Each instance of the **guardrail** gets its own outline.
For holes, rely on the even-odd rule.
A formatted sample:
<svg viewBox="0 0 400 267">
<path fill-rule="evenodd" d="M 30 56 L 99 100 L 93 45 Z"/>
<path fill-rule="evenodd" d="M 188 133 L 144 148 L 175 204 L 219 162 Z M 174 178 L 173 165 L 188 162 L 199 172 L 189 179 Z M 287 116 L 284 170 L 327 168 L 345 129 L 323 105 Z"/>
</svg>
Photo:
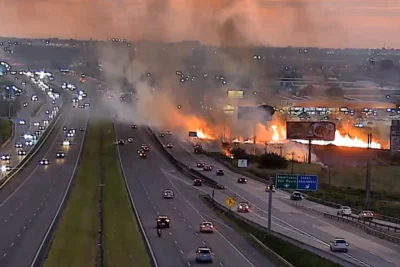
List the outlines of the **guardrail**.
<svg viewBox="0 0 400 267">
<path fill-rule="evenodd" d="M 170 162 L 172 162 L 176 167 L 179 171 L 194 179 L 200 179 L 206 184 L 211 187 L 218 189 L 225 189 L 225 186 L 213 180 L 199 172 L 188 166 L 184 164 L 179 161 L 169 153 L 164 145 L 159 139 L 156 134 L 152 131 L 150 127 L 147 127 L 147 129 L 148 133 L 152 136 L 155 141 L 160 147 L 163 152 L 164 152 L 165 156 L 169 158 Z"/>
<path fill-rule="evenodd" d="M 350 216 L 340 216 L 316 210 L 312 208 L 305 206 L 300 203 L 293 201 L 285 201 L 285 202 L 292 205 L 318 214 L 328 218 L 344 222 L 352 225 L 363 230 L 368 234 L 378 237 L 397 244 L 400 244 L 400 237 L 399 237 L 374 229 L 370 227 L 375 224 L 380 225 L 387 227 L 387 225 L 377 223 L 368 221 L 364 221 L 361 219 Z M 400 233 L 400 228 L 396 230 Z M 385 230 L 383 227 L 379 229 Z M 396 228 L 398 227 L 393 227 Z"/>
<path fill-rule="evenodd" d="M 207 151 L 205 151 L 204 155 L 212 157 L 213 159 L 223 165 L 230 170 L 237 173 L 241 174 L 250 178 L 258 181 L 262 183 L 267 183 L 268 181 L 251 173 L 242 171 L 238 169 L 235 168 L 225 161 L 221 159 L 216 158 L 209 155 Z M 339 208 L 344 205 L 336 203 L 317 198 L 311 196 L 305 193 L 302 193 L 303 197 L 308 200 L 326 206 L 331 207 L 335 209 L 339 209 Z M 374 213 L 376 216 L 376 218 L 385 221 L 393 223 L 400 224 L 400 218 L 392 217 Z M 360 210 L 352 208 L 352 212 L 353 211 L 358 214 L 362 212 L 362 210 Z M 397 231 L 399 231 L 400 232 L 399 226 Z M 386 224 L 382 224 L 385 225 L 386 227 Z"/>
<path fill-rule="evenodd" d="M 315 247 L 278 232 L 271 230 L 271 235 L 290 243 L 301 248 L 331 261 L 345 267 L 350 266 L 355 266 L 355 264 L 337 256 L 334 254 Z M 208 201 L 216 206 L 223 211 L 228 213 L 237 219 L 242 221 L 251 226 L 266 233 L 267 233 L 267 229 L 263 226 L 248 219 L 241 215 L 234 212 L 223 205 L 214 200 L 214 202 L 211 201 L 212 197 L 207 194 L 199 197 L 207 198 Z"/>
<path fill-rule="evenodd" d="M 64 115 L 63 112 L 65 106 L 63 105 L 57 115 L 57 118 L 50 123 L 51 127 L 48 127 L 42 136 L 31 150 L 27 153 L 26 157 L 19 162 L 1 181 L 0 179 L 0 189 L 4 188 L 4 187 L 11 179 L 15 177 L 18 173 L 36 154 L 44 144 L 45 142 L 48 138 L 57 124 L 60 118 Z"/>
</svg>

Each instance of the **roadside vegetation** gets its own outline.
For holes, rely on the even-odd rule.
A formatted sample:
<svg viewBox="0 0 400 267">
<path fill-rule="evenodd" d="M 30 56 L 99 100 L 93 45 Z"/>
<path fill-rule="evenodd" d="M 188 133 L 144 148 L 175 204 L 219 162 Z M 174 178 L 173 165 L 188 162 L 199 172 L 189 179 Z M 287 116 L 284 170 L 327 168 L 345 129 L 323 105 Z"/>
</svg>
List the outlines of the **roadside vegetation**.
<svg viewBox="0 0 400 267">
<path fill-rule="evenodd" d="M 73 188 L 64 213 L 57 229 L 46 260 L 44 266 L 51 267 L 60 265 L 73 267 L 78 266 L 95 266 L 99 259 L 98 251 L 99 234 L 102 234 L 103 266 L 132 266 L 145 267 L 151 265 L 135 218 L 132 212 L 119 165 L 115 143 L 116 138 L 111 123 L 103 122 L 93 122 L 88 125 L 86 140 L 81 160 L 75 179 L 75 184 Z M 103 230 L 99 233 L 100 218 L 99 213 L 100 187 L 103 187 L 102 209 L 103 219 Z M 102 175 L 105 183 L 100 184 Z"/>
<path fill-rule="evenodd" d="M 9 120 L 5 119 L 0 119 L 0 146 L 6 142 L 11 136 L 12 134 L 13 122 Z"/>
<path fill-rule="evenodd" d="M 18 97 L 14 99 L 9 101 L 1 99 L 0 100 L 0 117 L 13 117 L 17 115 L 21 108 L 21 103 Z"/>
<path fill-rule="evenodd" d="M 339 267 L 340 265 L 307 251 L 279 238 L 272 235 L 268 235 L 266 232 L 252 226 L 244 221 L 237 218 L 232 215 L 232 212 L 227 212 L 211 202 L 210 196 L 201 196 L 202 200 L 213 210 L 215 214 L 242 236 L 256 247 L 279 266 L 286 266 L 281 262 L 250 238 L 249 233 L 254 236 L 270 249 L 279 255 L 287 261 L 297 267 L 318 267 L 322 266 L 327 267 Z"/>
<path fill-rule="evenodd" d="M 400 217 L 400 176 L 400 169 L 398 165 L 376 166 L 372 166 L 371 195 L 371 200 L 369 207 L 365 207 L 365 187 L 366 167 L 360 167 L 340 166 L 327 168 L 318 164 L 309 164 L 288 160 L 276 154 L 266 154 L 258 156 L 247 154 L 246 151 L 240 148 L 235 148 L 229 151 L 233 155 L 233 159 L 220 153 L 211 153 L 205 152 L 205 154 L 223 163 L 233 170 L 244 175 L 249 174 L 268 180 L 270 176 L 274 176 L 278 173 L 313 174 L 317 174 L 319 178 L 319 190 L 315 192 L 306 192 L 308 195 L 323 200 L 318 202 L 325 204 L 335 203 L 342 205 L 347 205 L 360 210 L 367 208 L 382 215 L 393 217 Z M 245 169 L 237 167 L 237 159 L 248 159 L 248 168 Z M 329 175 L 330 177 L 330 187 L 329 184 Z"/>
</svg>

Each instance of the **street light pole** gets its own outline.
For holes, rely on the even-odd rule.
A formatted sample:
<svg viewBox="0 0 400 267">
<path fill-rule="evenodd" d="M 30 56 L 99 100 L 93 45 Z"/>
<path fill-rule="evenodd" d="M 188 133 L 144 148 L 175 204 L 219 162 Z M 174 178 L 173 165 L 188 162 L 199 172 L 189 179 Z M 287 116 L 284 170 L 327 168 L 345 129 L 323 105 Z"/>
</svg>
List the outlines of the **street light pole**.
<svg viewBox="0 0 400 267">
<path fill-rule="evenodd" d="M 291 170 L 292 175 L 294 172 L 294 156 L 295 154 L 293 150 L 292 155 Z"/>
<path fill-rule="evenodd" d="M 268 211 L 268 234 L 271 235 L 272 213 L 272 191 L 273 177 L 270 177 L 269 179 L 269 183 L 268 188 L 269 186 L 269 190 Z"/>
</svg>

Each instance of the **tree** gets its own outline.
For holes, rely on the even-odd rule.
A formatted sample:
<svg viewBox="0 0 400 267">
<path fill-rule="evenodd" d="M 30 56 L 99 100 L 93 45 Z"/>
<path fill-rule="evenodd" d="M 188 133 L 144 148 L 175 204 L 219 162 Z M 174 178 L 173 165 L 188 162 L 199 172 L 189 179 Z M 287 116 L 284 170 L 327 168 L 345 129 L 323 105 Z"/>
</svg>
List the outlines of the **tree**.
<svg viewBox="0 0 400 267">
<path fill-rule="evenodd" d="M 260 168 L 267 169 L 284 169 L 287 167 L 288 163 L 286 159 L 282 157 L 281 158 L 278 154 L 272 153 L 267 153 L 269 154 L 264 154 L 259 157 L 258 163 Z"/>
<path fill-rule="evenodd" d="M 230 151 L 230 152 L 234 157 L 236 159 L 248 159 L 249 156 L 244 149 L 240 148 L 235 148 Z"/>
</svg>

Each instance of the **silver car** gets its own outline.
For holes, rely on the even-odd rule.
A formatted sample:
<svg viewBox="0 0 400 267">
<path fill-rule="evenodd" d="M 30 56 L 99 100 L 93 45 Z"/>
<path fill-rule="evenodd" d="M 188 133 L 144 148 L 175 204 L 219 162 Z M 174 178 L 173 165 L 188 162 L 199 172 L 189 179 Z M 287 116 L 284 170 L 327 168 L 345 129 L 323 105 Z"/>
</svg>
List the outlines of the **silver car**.
<svg viewBox="0 0 400 267">
<path fill-rule="evenodd" d="M 213 254 L 210 248 L 208 247 L 199 247 L 196 251 L 196 262 L 207 262 L 212 263 L 213 259 Z"/>
<path fill-rule="evenodd" d="M 163 197 L 166 199 L 173 199 L 174 197 L 174 192 L 172 190 L 168 189 L 166 190 L 164 190 Z"/>
<path fill-rule="evenodd" d="M 334 252 L 343 252 L 347 253 L 348 252 L 349 244 L 344 238 L 336 238 L 330 242 L 330 250 Z"/>
</svg>

